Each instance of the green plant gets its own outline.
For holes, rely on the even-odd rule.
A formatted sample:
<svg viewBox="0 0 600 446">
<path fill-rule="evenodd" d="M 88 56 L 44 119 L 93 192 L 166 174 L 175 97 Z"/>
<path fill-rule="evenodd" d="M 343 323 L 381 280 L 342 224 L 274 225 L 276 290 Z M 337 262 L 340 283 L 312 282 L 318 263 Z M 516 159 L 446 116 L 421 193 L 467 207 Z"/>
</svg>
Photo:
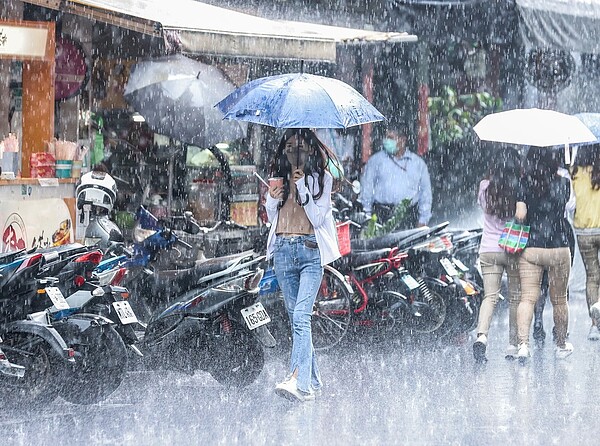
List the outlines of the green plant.
<svg viewBox="0 0 600 446">
<path fill-rule="evenodd" d="M 392 232 L 405 217 L 411 204 L 411 199 L 403 199 L 394 209 L 394 213 L 391 218 L 382 225 L 377 225 L 377 218 L 376 213 L 372 215 L 364 232 L 363 237 L 367 239 L 383 235 Z"/>
<path fill-rule="evenodd" d="M 428 98 L 428 104 L 430 112 L 433 147 L 442 146 L 448 143 L 456 142 L 464 139 L 471 134 L 473 126 L 486 115 L 501 109 L 502 105 L 502 100 L 493 96 L 489 93 L 485 92 L 458 95 L 456 90 L 449 86 L 444 86 L 441 96 Z"/>
</svg>

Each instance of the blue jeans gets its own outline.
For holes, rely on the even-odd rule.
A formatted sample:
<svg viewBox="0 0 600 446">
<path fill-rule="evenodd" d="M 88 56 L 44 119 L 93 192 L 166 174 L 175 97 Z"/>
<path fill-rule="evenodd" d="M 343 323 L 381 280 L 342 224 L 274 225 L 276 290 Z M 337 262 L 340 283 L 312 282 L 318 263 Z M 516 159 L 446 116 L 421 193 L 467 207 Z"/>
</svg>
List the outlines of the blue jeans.
<svg viewBox="0 0 600 446">
<path fill-rule="evenodd" d="M 290 364 L 290 373 L 298 370 L 297 381 L 297 386 L 300 391 L 309 392 L 311 387 L 318 390 L 322 385 L 312 342 L 311 319 L 313 307 L 321 282 L 323 274 L 319 249 L 305 246 L 305 241 L 311 242 L 316 245 L 316 239 L 314 235 L 307 236 L 277 237 L 274 252 L 274 267 L 278 282 L 282 291 L 286 308 L 292 328 L 292 337 L 293 341 Z"/>
</svg>

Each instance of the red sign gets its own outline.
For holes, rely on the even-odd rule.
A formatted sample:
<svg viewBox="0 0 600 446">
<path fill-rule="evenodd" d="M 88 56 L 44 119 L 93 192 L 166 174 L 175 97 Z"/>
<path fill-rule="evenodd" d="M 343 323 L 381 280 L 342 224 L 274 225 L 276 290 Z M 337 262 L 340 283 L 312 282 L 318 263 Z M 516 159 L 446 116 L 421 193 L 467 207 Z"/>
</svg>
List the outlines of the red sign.
<svg viewBox="0 0 600 446">
<path fill-rule="evenodd" d="M 70 98 L 78 94 L 85 86 L 88 80 L 88 66 L 85 53 L 82 48 L 78 43 L 67 37 L 63 36 L 59 36 L 56 40 L 55 73 L 55 100 L 62 100 Z"/>
</svg>

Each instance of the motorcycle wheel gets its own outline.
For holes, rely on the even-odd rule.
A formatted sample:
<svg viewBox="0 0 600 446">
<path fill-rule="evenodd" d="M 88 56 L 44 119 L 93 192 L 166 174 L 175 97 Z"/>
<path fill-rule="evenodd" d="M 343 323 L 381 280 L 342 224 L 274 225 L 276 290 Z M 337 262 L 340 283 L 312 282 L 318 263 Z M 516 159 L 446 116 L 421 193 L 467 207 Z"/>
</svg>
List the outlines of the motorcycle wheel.
<svg viewBox="0 0 600 446">
<path fill-rule="evenodd" d="M 319 290 L 313 307 L 311 327 L 312 333 L 313 346 L 315 350 L 326 350 L 340 343 L 345 337 L 350 327 L 353 315 L 353 308 L 350 294 L 341 279 L 325 269 Z"/>
<path fill-rule="evenodd" d="M 58 395 L 59 376 L 61 376 L 62 360 L 54 350 L 41 338 L 32 334 L 18 333 L 3 334 L 3 341 L 2 348 L 8 360 L 13 363 L 25 367 L 25 375 L 20 378 L 0 374 L 0 401 L 8 406 L 44 405 L 53 401 Z"/>
<path fill-rule="evenodd" d="M 103 401 L 119 387 L 126 374 L 128 359 L 126 346 L 117 332 L 109 325 L 103 325 L 92 331 L 88 330 L 82 334 L 79 343 L 72 345 L 76 353 L 76 363 L 72 368 L 69 375 L 69 383 L 61 393 L 61 397 L 67 401 L 76 404 L 88 405 Z"/>
<path fill-rule="evenodd" d="M 445 321 L 447 312 L 446 309 L 446 303 L 444 299 L 440 294 L 433 290 L 429 290 L 430 294 L 430 299 L 428 302 L 422 301 L 416 301 L 415 304 L 419 303 L 419 310 L 420 316 L 416 317 L 411 314 L 405 314 L 404 321 L 404 327 L 418 333 L 431 333 L 439 329 Z M 418 299 L 422 297 L 419 293 Z"/>
<path fill-rule="evenodd" d="M 208 360 L 208 372 L 221 384 L 227 387 L 244 387 L 254 382 L 264 367 L 264 352 L 262 346 L 257 338 L 243 326 L 233 320 L 229 319 L 230 329 L 226 332 L 222 333 L 220 337 L 210 348 L 212 352 Z"/>
<path fill-rule="evenodd" d="M 466 309 L 463 300 L 457 300 L 456 297 L 451 297 L 447 307 L 446 320 L 442 325 L 435 333 L 440 338 L 454 334 L 467 332 L 475 328 L 478 321 L 479 309 L 479 305 L 474 305 L 472 300 L 470 300 L 472 312 L 470 312 Z"/>
</svg>

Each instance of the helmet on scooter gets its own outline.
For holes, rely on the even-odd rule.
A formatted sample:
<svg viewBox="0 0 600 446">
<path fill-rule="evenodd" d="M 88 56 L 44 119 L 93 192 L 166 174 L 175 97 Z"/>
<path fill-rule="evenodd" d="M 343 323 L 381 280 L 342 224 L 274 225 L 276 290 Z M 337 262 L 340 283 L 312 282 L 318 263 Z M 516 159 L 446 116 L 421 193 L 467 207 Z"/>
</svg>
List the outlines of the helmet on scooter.
<svg viewBox="0 0 600 446">
<path fill-rule="evenodd" d="M 117 191 L 116 181 L 107 173 L 99 171 L 92 171 L 83 175 L 79 184 L 76 189 L 77 208 L 82 209 L 84 205 L 88 204 L 93 206 L 105 208 L 109 213 L 113 208 L 116 199 Z"/>
</svg>

